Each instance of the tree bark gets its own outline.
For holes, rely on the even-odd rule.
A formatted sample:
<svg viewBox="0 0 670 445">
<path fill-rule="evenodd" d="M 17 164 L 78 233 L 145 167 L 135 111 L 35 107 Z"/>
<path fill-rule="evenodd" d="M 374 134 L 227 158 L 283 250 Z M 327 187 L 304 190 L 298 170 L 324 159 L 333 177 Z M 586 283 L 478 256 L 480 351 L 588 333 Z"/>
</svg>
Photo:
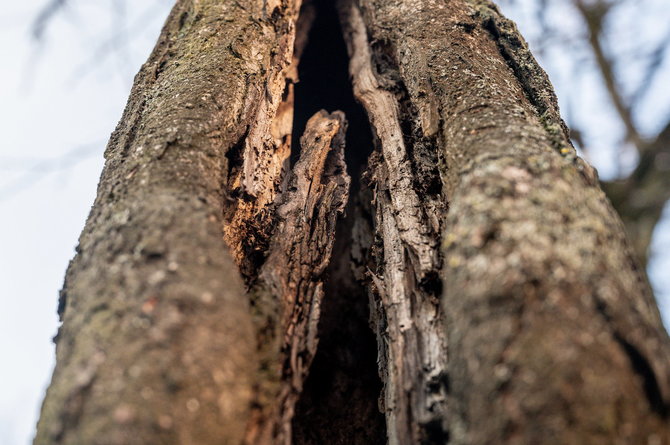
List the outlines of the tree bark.
<svg viewBox="0 0 670 445">
<path fill-rule="evenodd" d="M 458 443 L 668 443 L 667 406 L 669 394 L 668 341 L 650 291 L 629 250 L 618 219 L 599 189 L 594 171 L 574 154 L 550 84 L 511 22 L 504 19 L 492 3 L 485 1 L 453 1 L 441 6 L 427 1 L 362 0 L 342 6 L 356 94 L 367 109 L 378 138 L 380 160 L 373 163 L 377 210 L 376 232 L 383 240 L 383 253 L 376 258 L 382 279 L 374 279 L 381 315 L 390 325 L 379 333 L 389 344 L 382 366 L 387 377 L 385 399 L 390 443 L 417 443 L 433 437 Z M 440 312 L 435 302 L 431 313 L 421 284 L 435 267 L 436 234 L 442 232 L 442 305 L 446 318 L 447 367 L 433 359 L 431 348 L 441 348 L 439 329 L 422 346 L 411 338 L 413 329 L 425 334 Z M 446 218 L 432 196 L 450 203 Z M 443 187 L 431 187 L 432 181 L 440 181 Z"/>
<path fill-rule="evenodd" d="M 329 8 L 294 0 L 180 1 L 173 10 L 153 53 L 138 75 L 126 110 L 110 141 L 97 198 L 66 277 L 59 308 L 63 322 L 57 341 L 57 366 L 42 409 L 35 444 L 94 444 L 155 443 L 175 444 L 366 443 L 336 434 L 349 423 L 371 428 L 355 434 L 377 444 L 381 430 L 374 415 L 375 396 L 356 385 L 352 362 L 369 363 L 369 350 L 342 339 L 338 350 L 337 334 L 366 335 L 360 320 L 366 302 L 357 286 L 367 288 L 371 324 L 377 338 L 379 376 L 384 386 L 380 398 L 388 444 L 669 443 L 670 345 L 642 270 L 635 263 L 618 218 L 599 187 L 595 171 L 574 154 L 549 81 L 510 22 L 485 0 L 342 0 L 336 3 L 348 51 L 353 93 L 367 112 L 374 146 L 360 188 L 355 177 L 348 206 L 350 175 L 360 170 L 360 157 L 344 144 L 345 115 L 340 112 L 293 116 L 299 64 L 313 17 Z M 350 408 L 359 421 L 336 419 L 306 403 L 347 404 L 342 388 L 354 388 Z M 300 147 L 291 147 L 292 132 L 307 121 Z M 323 357 L 331 361 L 338 384 L 325 384 L 327 368 Z M 338 332 L 337 313 L 323 314 L 325 306 L 349 315 Z M 325 336 L 328 353 L 319 360 L 318 336 Z M 348 83 L 321 87 L 346 90 Z"/>
<path fill-rule="evenodd" d="M 59 307 L 63 323 L 58 335 L 56 369 L 44 402 L 35 444 L 125 444 L 130 443 L 235 444 L 254 434 L 254 424 L 263 423 L 259 417 L 275 399 L 266 397 L 281 371 L 279 344 L 258 350 L 264 319 L 252 309 L 253 293 L 246 291 L 243 277 L 253 268 L 255 249 L 267 247 L 273 203 L 289 153 L 291 110 L 290 80 L 299 3 L 294 2 L 248 1 L 242 2 L 178 1 L 166 22 L 156 47 L 136 78 L 126 110 L 109 143 L 97 198 L 80 239 L 77 255 L 69 267 Z"/>
</svg>

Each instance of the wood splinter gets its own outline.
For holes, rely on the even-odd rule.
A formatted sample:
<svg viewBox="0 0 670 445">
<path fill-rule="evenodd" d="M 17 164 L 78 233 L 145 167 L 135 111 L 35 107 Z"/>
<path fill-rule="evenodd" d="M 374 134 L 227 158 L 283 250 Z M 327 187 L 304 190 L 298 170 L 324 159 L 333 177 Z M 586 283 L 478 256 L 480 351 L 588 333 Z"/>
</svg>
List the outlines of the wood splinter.
<svg viewBox="0 0 670 445">
<path fill-rule="evenodd" d="M 276 414 L 270 414 L 254 428 L 258 436 L 254 443 L 265 443 L 262 437 L 271 438 L 269 442 L 291 444 L 291 420 L 317 347 L 317 332 L 321 302 L 324 294 L 322 276 L 330 260 L 333 246 L 337 219 L 344 211 L 348 198 L 351 179 L 346 170 L 344 151 L 346 124 L 344 113 L 337 111 L 331 113 L 321 110 L 310 118 L 300 142 L 301 148 L 300 158 L 286 179 L 285 190 L 279 200 L 277 211 L 277 224 L 269 247 L 267 259 L 259 274 L 258 289 L 281 305 L 279 321 L 282 363 L 280 387 L 277 391 Z"/>
</svg>

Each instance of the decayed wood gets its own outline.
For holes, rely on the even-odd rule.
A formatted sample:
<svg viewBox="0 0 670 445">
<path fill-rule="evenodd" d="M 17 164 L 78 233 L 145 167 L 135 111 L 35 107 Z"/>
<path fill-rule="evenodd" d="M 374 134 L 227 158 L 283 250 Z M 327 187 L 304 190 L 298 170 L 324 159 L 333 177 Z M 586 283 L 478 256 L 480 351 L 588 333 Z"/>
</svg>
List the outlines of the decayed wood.
<svg viewBox="0 0 670 445">
<path fill-rule="evenodd" d="M 268 251 L 268 256 L 259 273 L 259 281 L 254 292 L 264 298 L 262 310 L 270 315 L 264 320 L 265 330 L 275 330 L 273 334 L 264 336 L 262 342 L 278 343 L 281 353 L 276 384 L 266 387 L 263 397 L 271 400 L 265 411 L 258 414 L 257 420 L 251 423 L 247 437 L 247 443 L 278 444 L 291 444 L 291 424 L 296 404 L 317 348 L 320 308 L 324 292 L 322 276 L 329 262 L 333 246 L 337 217 L 343 212 L 347 202 L 350 181 L 344 162 L 344 137 L 346 122 L 341 112 L 328 113 L 321 111 L 310 119 L 301 140 L 301 155 L 288 177 L 286 190 L 282 193 L 276 213 L 277 223 Z M 269 367 L 276 367 L 277 363 L 268 363 Z"/>
<path fill-rule="evenodd" d="M 257 273 L 257 268 L 266 252 L 274 215 L 273 207 L 278 197 L 281 183 L 285 177 L 290 157 L 294 102 L 294 84 L 298 81 L 297 70 L 300 54 L 306 43 L 306 36 L 314 16 L 309 9 L 304 13 L 298 14 L 301 2 L 296 0 L 280 8 L 284 1 L 275 0 L 269 4 L 264 0 L 262 12 L 274 22 L 275 29 L 283 31 L 278 33 L 279 42 L 276 49 L 267 54 L 267 47 L 255 47 L 255 42 L 248 35 L 240 44 L 251 45 L 251 57 L 269 56 L 263 69 L 267 74 L 267 81 L 259 92 L 263 99 L 247 105 L 252 109 L 253 117 L 246 124 L 244 136 L 228 156 L 231 161 L 227 187 L 231 198 L 226 210 L 223 227 L 224 236 L 236 262 L 247 279 L 252 279 Z"/>
<path fill-rule="evenodd" d="M 379 311 L 377 317 L 381 340 L 388 344 L 380 365 L 385 379 L 385 401 L 390 443 L 439 443 L 470 444 L 501 443 L 670 443 L 667 406 L 670 399 L 670 344 L 647 285 L 631 254 L 618 219 L 599 188 L 594 171 L 576 156 L 571 146 L 549 82 L 513 25 L 502 17 L 491 2 L 480 0 L 454 0 L 444 3 L 427 0 L 345 0 L 340 3 L 356 93 L 368 111 L 379 149 L 370 174 L 375 193 L 378 270 L 371 277 Z M 415 404 L 429 388 L 415 358 L 399 355 L 408 340 L 397 332 L 409 331 L 436 314 L 422 315 L 417 304 L 396 289 L 420 289 L 422 257 L 442 266 L 443 304 L 448 342 L 448 388 L 445 405 L 440 403 L 442 422 L 425 424 L 426 405 Z M 435 155 L 441 192 L 449 201 L 449 211 L 434 224 L 430 217 L 441 193 L 422 193 L 433 180 L 422 157 L 431 152 Z M 440 256 L 420 255 L 414 244 L 429 230 L 442 232 Z M 409 362 L 413 367 L 403 387 L 403 367 Z M 419 243 L 429 252 L 434 244 Z"/>
<path fill-rule="evenodd" d="M 109 143 L 97 198 L 79 242 L 78 253 L 68 269 L 60 306 L 63 323 L 58 335 L 56 368 L 42 409 L 35 444 L 126 444 L 130 443 L 201 444 L 242 443 L 252 407 L 265 402 L 255 399 L 255 390 L 265 379 L 257 346 L 258 333 L 246 288 L 221 232 L 227 217 L 240 201 L 257 201 L 255 210 L 269 203 L 287 148 L 276 141 L 287 139 L 287 111 L 282 111 L 281 96 L 290 70 L 299 1 L 242 0 L 231 2 L 181 0 L 175 5 L 153 53 L 136 78 L 126 110 Z M 247 157 L 254 157 L 257 169 L 244 167 Z M 242 240 L 238 237 L 231 242 L 235 254 L 242 250 L 234 245 Z M 263 245 L 265 232 L 254 242 Z"/>
<path fill-rule="evenodd" d="M 379 155 L 371 161 L 370 174 L 375 193 L 375 235 L 381 240 L 382 246 L 378 259 L 379 267 L 369 275 L 377 300 L 373 318 L 384 320 L 376 323 L 380 348 L 380 370 L 384 384 L 383 408 L 387 418 L 387 432 L 390 444 L 436 442 L 445 441 L 446 421 L 446 337 L 439 300 L 439 286 L 435 287 L 440 267 L 438 251 L 441 215 L 445 204 L 439 194 L 432 196 L 418 187 L 402 124 L 405 117 L 398 97 L 388 88 L 390 79 L 379 80 L 374 71 L 371 50 L 364 23 L 357 7 L 351 4 L 341 6 L 345 34 L 350 55 L 350 70 L 353 80 L 354 93 L 366 109 L 379 142 Z"/>
</svg>

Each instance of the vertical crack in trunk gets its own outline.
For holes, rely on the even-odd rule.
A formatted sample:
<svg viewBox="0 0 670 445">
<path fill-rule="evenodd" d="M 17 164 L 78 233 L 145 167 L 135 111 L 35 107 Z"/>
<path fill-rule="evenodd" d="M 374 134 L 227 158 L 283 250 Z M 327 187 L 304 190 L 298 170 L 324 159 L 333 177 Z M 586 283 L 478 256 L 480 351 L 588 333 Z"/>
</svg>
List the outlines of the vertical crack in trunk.
<svg viewBox="0 0 670 445">
<path fill-rule="evenodd" d="M 269 84 L 267 102 L 256 111 L 258 118 L 246 131 L 229 155 L 229 184 L 235 203 L 226 217 L 226 238 L 247 281 L 258 337 L 261 379 L 254 391 L 254 404 L 245 439 L 246 444 L 335 443 L 385 443 L 384 421 L 376 403 L 382 386 L 376 368 L 376 348 L 373 333 L 368 324 L 368 306 L 365 288 L 353 278 L 351 258 L 352 217 L 336 222 L 348 204 L 350 216 L 358 213 L 348 201 L 350 180 L 347 169 L 358 176 L 372 146 L 370 130 L 362 108 L 354 100 L 347 70 L 347 57 L 334 6 L 328 2 L 307 2 L 301 9 L 295 32 L 295 49 L 291 61 Z M 309 381 L 305 383 L 321 336 L 325 340 Z M 349 132 L 343 111 L 327 112 L 322 108 L 343 110 L 352 120 Z M 316 23 L 308 40 L 308 32 L 316 18 Z M 286 148 L 293 146 L 290 159 Z M 345 133 L 347 149 L 345 163 Z"/>
<path fill-rule="evenodd" d="M 371 47 L 358 9 L 341 4 L 342 33 L 337 24 L 338 13 L 333 2 L 319 1 L 303 5 L 296 33 L 293 60 L 270 82 L 268 101 L 259 107 L 256 120 L 231 156 L 230 188 L 236 192 L 236 206 L 228 216 L 227 238 L 248 281 L 257 322 L 264 383 L 256 389 L 257 406 L 247 432 L 247 443 L 385 443 L 395 444 L 410 443 L 444 443 L 448 438 L 446 423 L 446 337 L 440 305 L 440 216 L 445 210 L 436 147 L 436 110 L 417 109 L 399 76 L 394 50 L 377 41 Z M 355 180 L 356 200 L 348 205 L 349 216 L 339 224 L 334 248 L 336 218 L 347 205 L 349 182 L 344 160 L 355 179 L 362 171 L 374 144 L 376 148 L 365 173 L 366 185 Z M 352 126 L 344 152 L 345 117 L 342 112 L 327 113 L 320 108 L 345 110 Z M 325 339 L 318 355 L 316 347 L 319 336 Z M 305 33 L 315 19 L 315 25 L 308 39 Z M 295 165 L 290 173 L 285 173 L 291 160 Z M 305 130 L 298 147 L 296 136 Z M 348 64 L 343 37 L 348 43 Z M 299 57 L 300 84 L 296 70 Z M 385 413 L 385 425 L 379 409 Z"/>
<path fill-rule="evenodd" d="M 374 334 L 369 324 L 369 306 L 367 292 L 361 281 L 362 276 L 353 273 L 352 250 L 362 243 L 354 241 L 366 227 L 365 235 L 370 239 L 370 216 L 365 214 L 363 206 L 370 196 L 360 199 L 360 176 L 373 146 L 372 136 L 365 111 L 354 99 L 348 71 L 348 58 L 334 3 L 330 1 L 320 1 L 313 3 L 318 12 L 299 69 L 300 83 L 296 86 L 295 116 L 294 127 L 297 134 L 304 125 L 304 118 L 320 108 L 344 110 L 349 122 L 345 155 L 348 169 L 352 177 L 352 196 L 343 219 L 338 223 L 331 263 L 327 269 L 319 330 L 319 347 L 302 394 L 298 402 L 293 423 L 293 443 L 297 445 L 322 444 L 370 445 L 387 443 L 384 416 L 380 411 L 378 401 L 382 386 L 377 367 L 377 347 Z"/>
</svg>

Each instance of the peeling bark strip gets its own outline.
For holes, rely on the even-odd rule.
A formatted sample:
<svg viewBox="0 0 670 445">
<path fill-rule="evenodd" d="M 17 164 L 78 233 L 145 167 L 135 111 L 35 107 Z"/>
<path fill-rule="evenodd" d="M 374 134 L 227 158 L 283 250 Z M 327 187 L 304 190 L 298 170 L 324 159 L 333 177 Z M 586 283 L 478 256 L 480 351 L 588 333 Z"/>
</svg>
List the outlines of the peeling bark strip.
<svg viewBox="0 0 670 445">
<path fill-rule="evenodd" d="M 344 137 L 346 122 L 342 113 L 336 112 L 331 115 L 322 110 L 309 120 L 301 142 L 301 156 L 288 178 L 286 192 L 282 194 L 277 212 L 278 222 L 268 252 L 268 257 L 260 272 L 256 293 L 267 296 L 263 303 L 270 315 L 263 320 L 265 330 L 280 326 L 279 338 L 282 368 L 278 383 L 261 395 L 273 401 L 266 413 L 259 413 L 258 420 L 250 423 L 247 443 L 278 444 L 291 445 L 291 423 L 295 407 L 317 347 L 317 330 L 323 293 L 322 275 L 329 263 L 334 241 L 336 220 L 346 206 L 350 181 L 344 162 Z M 271 336 L 265 336 L 262 342 L 277 343 Z M 272 314 L 281 316 L 278 320 L 272 318 Z M 274 362 L 267 366 L 277 366 Z"/>
<path fill-rule="evenodd" d="M 442 443 L 447 440 L 446 420 L 446 339 L 439 299 L 439 253 L 440 215 L 444 210 L 444 203 L 439 192 L 433 196 L 420 188 L 425 179 L 416 165 L 422 154 L 419 149 L 421 143 L 428 154 L 437 152 L 435 145 L 415 122 L 409 122 L 411 129 L 402 129 L 403 123 L 408 121 L 404 85 L 391 76 L 384 77 L 373 68 L 373 57 L 364 24 L 357 5 L 343 3 L 341 7 L 342 22 L 350 56 L 350 70 L 353 80 L 354 94 L 367 110 L 372 128 L 378 139 L 378 154 L 370 161 L 369 174 L 374 191 L 375 221 L 375 234 L 382 244 L 375 259 L 377 265 L 370 275 L 376 306 L 373 311 L 380 349 L 379 365 L 384 385 L 383 409 L 386 415 L 389 444 L 422 443 Z M 424 114 L 432 111 L 421 108 L 420 118 L 430 126 L 431 117 Z"/>
<path fill-rule="evenodd" d="M 352 60 L 350 66 L 359 98 L 368 111 L 380 144 L 379 159 L 373 162 L 372 181 L 376 191 L 378 237 L 385 270 L 392 270 L 393 260 L 407 254 L 414 271 L 421 262 L 416 250 L 405 239 L 416 221 L 430 221 L 430 208 L 413 197 L 412 188 L 422 178 L 412 169 L 421 164 L 408 162 L 408 134 L 434 143 L 446 165 L 438 165 L 450 211 L 442 215 L 443 299 L 448 339 L 449 389 L 444 413 L 450 444 L 669 443 L 668 406 L 670 399 L 670 345 L 651 294 L 631 256 L 619 221 L 598 186 L 593 170 L 573 155 L 551 87 L 511 22 L 504 19 L 491 2 L 478 0 L 345 0 L 340 3 Z M 413 313 L 399 320 L 394 317 L 418 306 L 392 297 L 395 288 L 419 288 L 418 283 L 406 284 L 413 275 L 396 266 L 397 273 L 373 279 L 382 310 L 376 320 L 390 351 L 406 340 L 395 333 L 417 320 Z M 390 443 L 416 443 L 421 422 L 405 413 L 421 412 L 421 407 L 386 404 Z M 414 384 L 392 386 L 407 358 L 388 362 L 389 351 L 382 361 L 387 400 L 411 400 L 423 380 L 419 369 L 413 369 Z"/>
</svg>

